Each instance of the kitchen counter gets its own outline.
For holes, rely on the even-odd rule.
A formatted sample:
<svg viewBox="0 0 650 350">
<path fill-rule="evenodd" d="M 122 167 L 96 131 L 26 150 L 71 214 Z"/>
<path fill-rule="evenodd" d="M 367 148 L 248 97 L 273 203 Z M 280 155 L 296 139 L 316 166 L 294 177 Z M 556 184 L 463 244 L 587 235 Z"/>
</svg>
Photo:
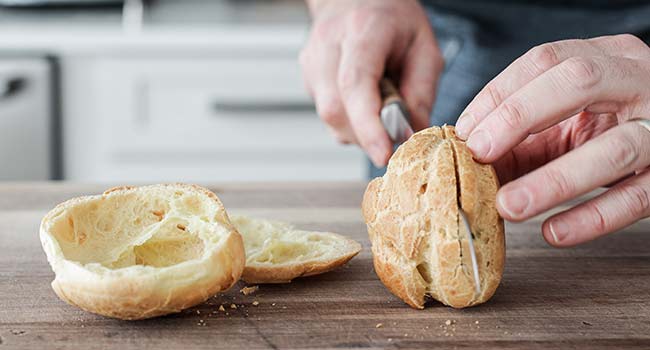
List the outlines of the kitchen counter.
<svg viewBox="0 0 650 350">
<path fill-rule="evenodd" d="M 59 300 L 49 285 L 53 275 L 38 240 L 38 228 L 41 217 L 56 204 L 73 196 L 102 192 L 107 186 L 43 183 L 0 185 L 0 349 L 87 349 L 113 347 L 122 349 L 161 348 L 206 348 L 278 349 L 293 348 L 534 348 L 649 348 L 650 341 L 650 222 L 643 221 L 619 233 L 573 249 L 552 249 L 542 240 L 539 229 L 543 216 L 525 224 L 507 224 L 507 262 L 502 284 L 491 301 L 478 307 L 458 311 L 431 301 L 425 310 L 413 310 L 388 292 L 374 274 L 369 243 L 359 207 L 365 185 L 360 183 L 281 184 L 232 184 L 212 186 L 230 212 L 290 221 L 303 228 L 341 232 L 363 243 L 363 251 L 347 265 L 337 271 L 280 285 L 262 285 L 257 293 L 247 296 L 240 293 L 241 282 L 226 293 L 216 295 L 205 303 L 178 314 L 142 321 L 119 321 L 84 312 Z M 223 304 L 229 313 L 216 311 Z M 232 302 L 238 309 L 229 309 Z"/>
</svg>

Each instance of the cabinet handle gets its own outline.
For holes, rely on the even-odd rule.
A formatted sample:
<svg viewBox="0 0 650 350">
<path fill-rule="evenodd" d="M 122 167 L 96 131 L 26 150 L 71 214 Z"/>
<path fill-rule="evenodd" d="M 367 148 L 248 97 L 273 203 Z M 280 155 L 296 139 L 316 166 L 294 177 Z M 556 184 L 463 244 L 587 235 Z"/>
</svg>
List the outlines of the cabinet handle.
<svg viewBox="0 0 650 350">
<path fill-rule="evenodd" d="M 254 114 L 297 113 L 315 113 L 315 107 L 312 102 L 290 102 L 280 101 L 276 102 L 262 101 L 217 101 L 212 104 L 215 111 L 242 114 Z"/>
<path fill-rule="evenodd" d="M 10 78 L 0 78 L 0 100 L 8 99 L 19 92 L 26 84 L 26 79 L 17 77 Z"/>
</svg>

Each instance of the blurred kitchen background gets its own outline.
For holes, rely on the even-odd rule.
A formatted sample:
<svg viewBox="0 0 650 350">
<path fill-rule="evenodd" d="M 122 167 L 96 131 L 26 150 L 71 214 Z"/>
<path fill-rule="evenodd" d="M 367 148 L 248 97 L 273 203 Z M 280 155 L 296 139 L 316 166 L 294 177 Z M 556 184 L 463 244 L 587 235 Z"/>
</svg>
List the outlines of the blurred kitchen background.
<svg viewBox="0 0 650 350">
<path fill-rule="evenodd" d="M 139 182 L 184 181 L 192 182 L 361 180 L 366 178 L 368 164 L 358 148 L 337 145 L 317 116 L 313 104 L 303 87 L 297 57 L 307 33 L 309 17 L 303 0 L 200 0 L 186 1 L 0 0 L 0 179 L 17 181 L 59 179 L 83 182 Z"/>
</svg>

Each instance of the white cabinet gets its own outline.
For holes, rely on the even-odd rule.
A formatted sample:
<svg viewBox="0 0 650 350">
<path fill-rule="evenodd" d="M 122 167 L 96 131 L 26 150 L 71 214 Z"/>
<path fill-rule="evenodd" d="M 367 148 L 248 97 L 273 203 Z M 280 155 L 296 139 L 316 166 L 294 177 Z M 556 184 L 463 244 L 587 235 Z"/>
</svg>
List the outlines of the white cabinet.
<svg viewBox="0 0 650 350">
<path fill-rule="evenodd" d="M 55 167 L 55 159 L 57 152 L 57 146 L 55 142 L 56 121 L 52 112 L 52 69 L 47 59 L 39 57 L 17 57 L 0 59 L 0 180 L 46 180 L 57 177 L 58 173 Z"/>
<path fill-rule="evenodd" d="M 279 181 L 362 180 L 366 173 L 366 163 L 359 149 L 337 145 L 316 115 L 311 102 L 304 90 L 295 57 L 282 55 L 267 57 L 250 54 L 239 57 L 231 55 L 195 58 L 109 57 L 80 57 L 63 61 L 64 87 L 64 131 L 65 177 L 72 180 L 153 182 L 158 181 Z"/>
</svg>

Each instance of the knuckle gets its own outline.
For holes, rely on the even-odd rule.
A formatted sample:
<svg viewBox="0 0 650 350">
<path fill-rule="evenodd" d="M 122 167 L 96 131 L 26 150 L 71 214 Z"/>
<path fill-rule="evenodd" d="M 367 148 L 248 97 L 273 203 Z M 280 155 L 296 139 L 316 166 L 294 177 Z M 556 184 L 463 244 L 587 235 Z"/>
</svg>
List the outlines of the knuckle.
<svg viewBox="0 0 650 350">
<path fill-rule="evenodd" d="M 601 73 L 599 68 L 594 59 L 582 57 L 572 57 L 564 61 L 562 71 L 569 83 L 576 88 L 580 90 L 588 90 L 599 84 L 601 77 Z"/>
<path fill-rule="evenodd" d="M 339 88 L 343 94 L 347 94 L 357 86 L 360 84 L 362 77 L 363 73 L 358 66 L 354 66 L 343 69 L 340 69 L 337 78 L 337 84 Z"/>
<path fill-rule="evenodd" d="M 337 143 L 338 143 L 342 145 L 346 145 L 351 144 L 351 140 L 350 140 L 342 134 L 337 132 L 334 132 L 334 137 Z"/>
<path fill-rule="evenodd" d="M 617 137 L 610 137 L 607 141 L 606 152 L 608 152 L 607 158 L 609 163 L 609 166 L 614 169 L 625 169 L 634 170 L 633 167 L 639 157 L 639 149 L 632 137 L 619 136 Z"/>
<path fill-rule="evenodd" d="M 496 84 L 489 83 L 486 87 L 487 96 L 488 96 L 491 102 L 493 107 L 499 106 L 503 100 L 503 95 L 499 89 L 494 85 Z"/>
<path fill-rule="evenodd" d="M 367 27 L 371 23 L 376 12 L 371 8 L 367 6 L 358 6 L 349 12 L 348 17 L 348 23 L 353 29 L 357 30 L 361 30 Z"/>
<path fill-rule="evenodd" d="M 649 48 L 641 39 L 634 35 L 630 34 L 622 34 L 616 35 L 613 39 L 618 42 L 620 47 L 624 49 L 639 50 L 648 50 Z"/>
<path fill-rule="evenodd" d="M 560 63 L 557 45 L 553 43 L 546 43 L 532 48 L 529 52 L 530 61 L 538 71 L 540 73 L 549 69 Z"/>
<path fill-rule="evenodd" d="M 326 102 L 318 107 L 318 113 L 322 121 L 331 126 L 335 127 L 340 125 L 344 118 L 343 111 L 341 107 L 339 107 L 337 103 L 330 102 Z"/>
<path fill-rule="evenodd" d="M 565 173 L 561 169 L 552 167 L 547 167 L 543 174 L 543 178 L 546 179 L 545 183 L 548 183 L 547 191 L 549 196 L 557 198 L 563 198 L 570 194 L 575 193 L 575 185 Z"/>
<path fill-rule="evenodd" d="M 635 217 L 646 216 L 650 213 L 650 190 L 642 185 L 630 183 L 620 185 L 619 191 L 621 192 L 623 199 L 625 208 Z"/>
<path fill-rule="evenodd" d="M 595 232 L 602 233 L 609 231 L 609 227 L 607 223 L 610 221 L 606 217 L 602 208 L 596 203 L 592 201 L 590 201 L 585 204 L 586 206 L 586 211 L 590 217 L 588 219 L 591 223 Z"/>
<path fill-rule="evenodd" d="M 512 130 L 520 130 L 526 128 L 526 118 L 527 116 L 526 109 L 523 104 L 514 98 L 510 98 L 502 103 L 500 107 L 500 112 L 498 115 L 502 122 Z"/>
<path fill-rule="evenodd" d="M 336 28 L 338 25 L 336 22 L 336 18 L 329 19 L 321 20 L 317 21 L 312 27 L 312 31 L 311 35 L 313 39 L 320 41 L 326 41 L 330 39 L 334 35 Z"/>
</svg>

